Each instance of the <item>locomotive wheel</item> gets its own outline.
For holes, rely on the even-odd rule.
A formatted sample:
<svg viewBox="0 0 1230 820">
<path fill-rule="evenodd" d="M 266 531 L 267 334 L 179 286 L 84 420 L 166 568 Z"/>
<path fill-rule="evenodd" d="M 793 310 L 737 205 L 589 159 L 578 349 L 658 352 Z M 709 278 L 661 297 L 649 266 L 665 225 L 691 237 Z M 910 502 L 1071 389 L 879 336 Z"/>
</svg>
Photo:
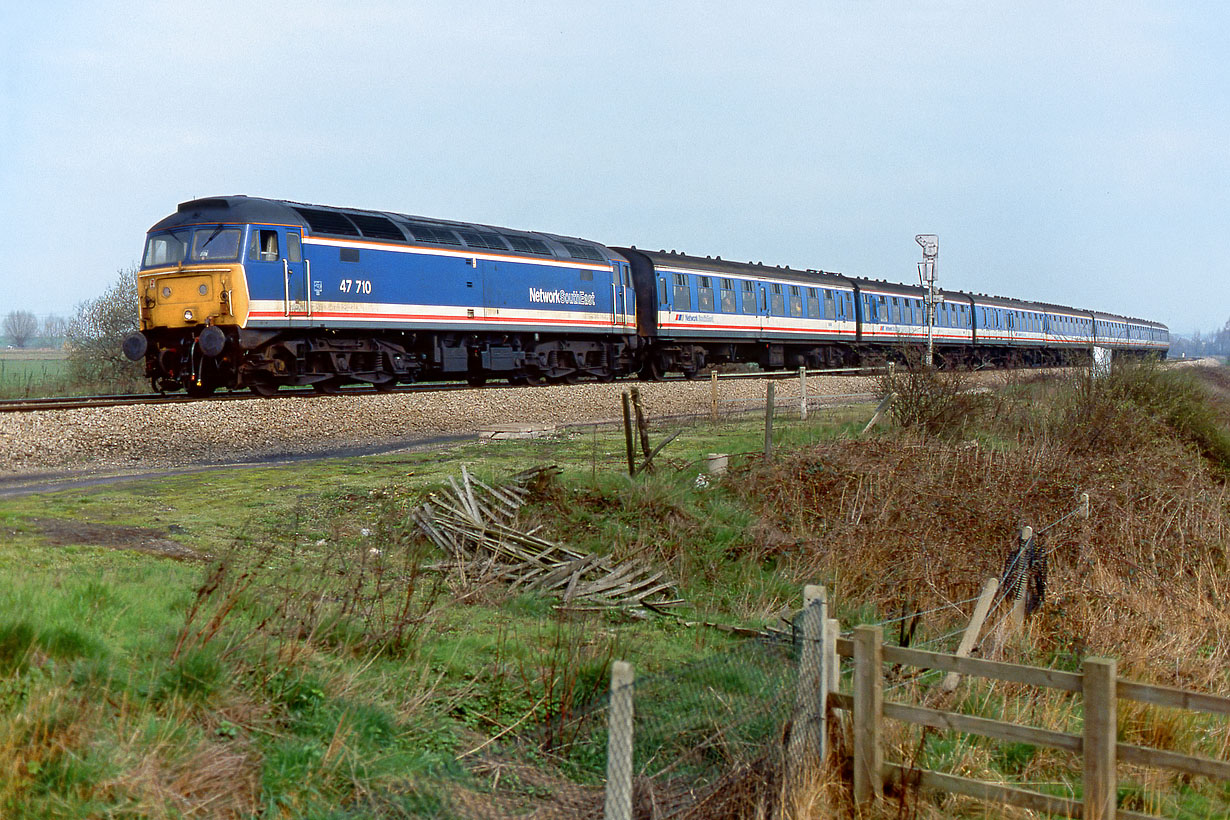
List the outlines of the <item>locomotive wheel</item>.
<svg viewBox="0 0 1230 820">
<path fill-rule="evenodd" d="M 205 381 L 199 384 L 191 382 L 185 386 L 185 391 L 188 396 L 195 398 L 205 398 L 215 393 L 216 385 L 209 381 Z"/>
<path fill-rule="evenodd" d="M 653 381 L 657 382 L 663 380 L 663 370 L 661 364 L 656 357 L 651 356 L 644 364 L 640 372 L 640 379 L 647 381 Z"/>
<path fill-rule="evenodd" d="M 684 378 L 689 381 L 694 380 L 698 377 L 699 373 L 699 369 L 695 368 L 687 369 L 682 371 Z"/>
<path fill-rule="evenodd" d="M 250 391 L 259 396 L 266 397 L 271 397 L 276 395 L 278 391 L 278 384 L 263 382 L 255 382 L 250 385 Z"/>
<path fill-rule="evenodd" d="M 341 393 L 341 385 L 336 379 L 327 379 L 325 380 L 312 383 L 312 387 L 317 394 L 328 395 L 337 395 Z"/>
<path fill-rule="evenodd" d="M 388 393 L 393 391 L 397 385 L 397 379 L 389 379 L 387 380 L 373 383 L 373 386 L 376 391 L 382 393 Z"/>
</svg>

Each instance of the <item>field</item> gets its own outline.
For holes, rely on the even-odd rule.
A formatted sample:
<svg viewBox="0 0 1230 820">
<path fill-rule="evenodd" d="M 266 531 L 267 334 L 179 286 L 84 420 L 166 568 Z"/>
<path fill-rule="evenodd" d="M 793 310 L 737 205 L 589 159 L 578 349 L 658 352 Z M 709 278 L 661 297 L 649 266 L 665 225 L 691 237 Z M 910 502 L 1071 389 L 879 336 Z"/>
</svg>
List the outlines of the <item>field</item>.
<svg viewBox="0 0 1230 820">
<path fill-rule="evenodd" d="M 867 440 L 857 438 L 870 406 L 778 423 L 774 459 L 763 459 L 764 430 L 754 421 L 686 427 L 663 451 L 655 474 L 627 477 L 622 432 L 598 428 L 527 441 L 467 445 L 439 451 L 198 473 L 0 500 L 0 773 L 0 803 L 5 817 L 314 817 L 489 816 L 509 804 L 555 806 L 562 816 L 601 816 L 599 727 L 583 722 L 590 704 L 602 700 L 612 659 L 635 664 L 658 745 L 648 765 L 664 789 L 678 777 L 723 775 L 774 742 L 782 730 L 754 708 L 774 668 L 745 661 L 742 631 L 782 625 L 778 616 L 798 607 L 802 583 L 825 582 L 842 624 L 879 621 L 968 599 L 986 575 L 997 575 L 1017 527 L 1061 518 L 1082 490 L 1095 500 L 1090 521 L 1055 528 L 1048 601 L 1033 622 L 1030 644 L 1005 648 L 1007 660 L 1068 668 L 1088 654 L 1112 654 L 1133 678 L 1230 692 L 1226 480 L 1230 472 L 1230 380 L 1222 368 L 1199 378 L 1147 370 L 1123 373 L 1100 387 L 1054 379 L 1018 379 L 993 394 L 964 392 L 953 378 L 903 377 L 894 419 Z M 410 520 L 413 510 L 464 468 L 487 483 L 540 464 L 563 471 L 534 485 L 525 514 L 544 537 L 617 559 L 643 561 L 667 574 L 686 603 L 671 615 L 558 609 L 559 598 L 459 575 Z M 926 765 L 1071 789 L 1070 763 L 1048 752 L 903 732 L 891 742 Z M 1230 808 L 1230 785 L 1130 772 L 1124 788 L 1133 807 L 1180 817 L 1223 817 Z M 1230 750 L 1226 726 L 1141 711 L 1121 716 L 1121 732 L 1160 736 L 1175 747 L 1225 759 Z M 966 693 L 982 716 L 1027 715 L 1040 726 L 1067 727 L 1080 720 L 1069 701 L 1030 702 L 1008 688 Z M 972 804 L 911 798 L 914 817 L 1002 816 Z M 809 810 L 848 815 L 839 775 L 810 796 Z M 940 611 L 917 624 L 916 643 L 939 638 L 961 621 Z M 709 694 L 724 704 L 723 743 L 713 745 Z M 732 453 L 729 476 L 705 475 L 705 455 Z M 769 794 L 753 793 L 766 817 L 786 809 Z M 573 727 L 562 756 L 556 726 Z M 658 445 L 674 428 L 650 433 Z"/>
<path fill-rule="evenodd" d="M 69 386 L 65 354 L 63 350 L 49 349 L 36 349 L 20 350 L 0 350 L 0 398 L 20 398 L 59 395 L 65 393 Z"/>
</svg>

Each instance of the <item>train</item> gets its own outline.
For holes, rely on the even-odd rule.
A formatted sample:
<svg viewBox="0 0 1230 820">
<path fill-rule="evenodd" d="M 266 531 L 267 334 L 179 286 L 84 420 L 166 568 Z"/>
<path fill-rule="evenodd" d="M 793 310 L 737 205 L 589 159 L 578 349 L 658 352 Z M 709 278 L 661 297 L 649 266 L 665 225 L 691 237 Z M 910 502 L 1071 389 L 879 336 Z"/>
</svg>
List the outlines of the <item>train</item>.
<svg viewBox="0 0 1230 820">
<path fill-rule="evenodd" d="M 716 366 L 742 362 L 768 369 L 850 366 L 905 355 L 928 338 L 924 288 L 835 273 L 616 246 L 575 237 L 377 211 L 334 207 L 246 196 L 225 196 L 188 200 L 149 229 L 138 273 L 139 329 L 123 339 L 123 354 L 140 362 L 154 389 L 204 396 L 223 388 L 273 396 L 282 386 L 308 386 L 327 394 L 349 384 L 368 384 L 379 390 L 423 380 L 506 380 L 515 384 L 567 383 L 634 376 L 657 380 L 672 372 L 689 377 Z M 935 303 L 931 326 L 936 362 L 949 365 L 1062 364 L 1086 360 L 1095 347 L 1109 348 L 1115 356 L 1165 355 L 1170 340 L 1166 325 L 1094 310 L 942 289 Z"/>
</svg>

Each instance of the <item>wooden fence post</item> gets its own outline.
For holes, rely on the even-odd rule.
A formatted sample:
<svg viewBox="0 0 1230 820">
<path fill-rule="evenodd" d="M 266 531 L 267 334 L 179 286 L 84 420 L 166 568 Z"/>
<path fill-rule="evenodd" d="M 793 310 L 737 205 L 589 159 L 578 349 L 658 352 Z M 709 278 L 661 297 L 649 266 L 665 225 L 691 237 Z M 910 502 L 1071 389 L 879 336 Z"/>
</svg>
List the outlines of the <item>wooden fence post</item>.
<svg viewBox="0 0 1230 820">
<path fill-rule="evenodd" d="M 1087 658 L 1083 664 L 1083 686 L 1084 724 L 1082 754 L 1083 758 L 1083 795 L 1085 820 L 1115 820 L 1117 805 L 1116 753 L 1117 749 L 1117 668 L 1115 659 Z"/>
<path fill-rule="evenodd" d="M 853 794 L 856 805 L 866 803 L 881 796 L 883 787 L 882 710 L 883 699 L 882 682 L 883 669 L 882 629 L 877 626 L 858 626 L 854 631 L 853 741 L 854 745 Z"/>
<path fill-rule="evenodd" d="M 807 372 L 805 366 L 801 366 L 798 371 L 799 375 L 800 405 L 800 414 L 801 420 L 806 420 L 808 412 L 807 379 Z"/>
<path fill-rule="evenodd" d="M 772 428 L 773 422 L 775 391 L 775 384 L 771 381 L 767 383 L 766 390 L 765 429 L 765 435 L 764 454 L 766 459 L 772 457 L 773 447 Z"/>
<path fill-rule="evenodd" d="M 626 390 L 622 397 L 624 424 L 629 475 L 635 475 L 635 456 L 632 427 L 631 405 L 629 394 Z"/>
<path fill-rule="evenodd" d="M 826 621 L 825 629 L 824 662 L 825 673 L 828 677 L 828 692 L 838 692 L 840 688 L 840 659 L 837 653 L 837 643 L 840 633 L 839 623 L 837 619 L 831 618 Z"/>
<path fill-rule="evenodd" d="M 1025 614 L 1029 582 L 1029 552 L 1032 548 L 1034 535 L 1033 527 L 1027 525 L 1022 528 L 1019 535 L 1019 551 L 1017 560 L 1018 564 L 1016 570 L 1018 581 L 1015 591 L 1015 597 L 1011 610 L 1010 621 L 1013 631 L 1018 634 L 1024 631 Z"/>
<path fill-rule="evenodd" d="M 999 579 L 990 576 L 984 583 L 980 597 L 975 607 L 969 624 L 963 636 L 955 653 L 955 657 L 968 657 L 974 647 L 999 587 Z M 940 687 L 942 692 L 950 692 L 956 689 L 960 680 L 960 673 L 950 672 L 945 677 Z"/>
<path fill-rule="evenodd" d="M 648 426 L 638 386 L 633 386 L 630 391 L 631 399 L 643 454 L 645 460 L 642 465 L 643 470 L 653 471 L 648 462 L 652 458 L 649 438 Z"/>
<path fill-rule="evenodd" d="M 719 403 L 718 374 L 716 370 L 711 372 L 711 405 L 710 412 L 711 422 L 717 423 L 719 416 Z"/>
<path fill-rule="evenodd" d="M 634 674 L 631 664 L 621 661 L 612 663 L 610 698 L 608 710 L 608 756 L 604 808 L 604 820 L 631 820 L 632 813 L 633 759 L 633 686 Z"/>
<path fill-rule="evenodd" d="M 796 702 L 787 752 L 788 777 L 791 788 L 801 786 L 806 780 L 807 773 L 816 771 L 825 758 L 827 735 L 825 721 L 827 698 L 827 676 L 823 667 L 823 631 L 827 616 L 826 590 L 823 586 L 808 585 L 803 588 L 804 607 L 799 617 L 800 648 L 796 687 Z"/>
</svg>

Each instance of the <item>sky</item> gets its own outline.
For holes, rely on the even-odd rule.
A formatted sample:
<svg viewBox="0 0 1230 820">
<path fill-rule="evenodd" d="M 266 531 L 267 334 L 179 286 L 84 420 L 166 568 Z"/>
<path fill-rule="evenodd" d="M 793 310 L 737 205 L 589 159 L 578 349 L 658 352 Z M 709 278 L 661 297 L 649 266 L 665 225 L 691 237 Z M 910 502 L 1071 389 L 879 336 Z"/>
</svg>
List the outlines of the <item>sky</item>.
<svg viewBox="0 0 1230 820">
<path fill-rule="evenodd" d="M 586 2 L 248 1 L 153 2 L 46 0 L 0 6 L 0 316 L 14 309 L 67 315 L 139 260 L 146 230 L 189 198 L 238 194 L 389 211 L 580 236 L 606 244 L 668 249 L 917 283 L 918 233 L 938 234 L 940 286 L 1101 310 L 1164 322 L 1179 334 L 1220 329 L 1230 318 L 1230 5 L 1224 2 L 851 0 L 803 2 Z"/>
</svg>

